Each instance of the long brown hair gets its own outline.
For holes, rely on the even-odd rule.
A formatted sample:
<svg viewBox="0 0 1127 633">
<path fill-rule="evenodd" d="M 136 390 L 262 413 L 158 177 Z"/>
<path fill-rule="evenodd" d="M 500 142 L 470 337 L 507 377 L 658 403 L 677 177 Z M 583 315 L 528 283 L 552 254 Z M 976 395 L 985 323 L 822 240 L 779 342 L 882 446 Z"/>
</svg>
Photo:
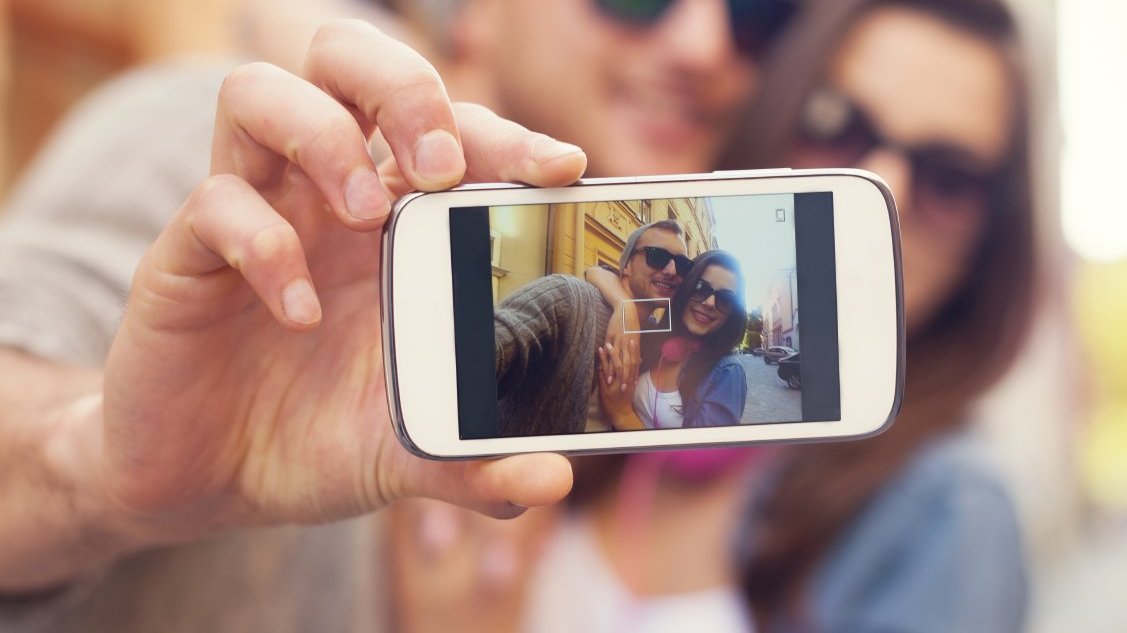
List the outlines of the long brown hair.
<svg viewBox="0 0 1127 633">
<path fill-rule="evenodd" d="M 740 573 L 743 589 L 761 622 L 780 614 L 801 614 L 803 585 L 834 541 L 865 505 L 924 443 L 965 423 L 970 404 L 994 382 L 1012 362 L 1028 330 L 1033 303 L 1035 271 L 1034 236 L 1028 137 L 1028 104 L 1013 18 L 1000 0 L 809 0 L 781 39 L 765 66 L 759 97 L 721 168 L 773 167 L 793 142 L 802 103 L 822 78 L 830 59 L 859 16 L 877 6 L 892 4 L 919 9 L 994 42 L 1010 62 L 1015 96 L 1014 129 L 1007 161 L 993 183 L 992 206 L 969 271 L 954 293 L 928 322 L 908 336 L 906 394 L 898 421 L 881 436 L 858 442 L 788 447 L 784 452 L 770 490 L 757 506 L 752 528 L 755 535 Z"/>
<path fill-rule="evenodd" d="M 678 386 L 684 402 L 696 401 L 696 390 L 720 358 L 732 352 L 743 335 L 747 321 L 746 311 L 742 303 L 745 290 L 745 281 L 739 262 L 731 253 L 719 250 L 711 250 L 698 255 L 692 267 L 671 299 L 672 328 L 674 335 L 682 336 L 689 335 L 683 319 L 684 313 L 688 308 L 695 287 L 710 266 L 718 266 L 727 270 L 735 275 L 737 282 L 735 293 L 740 301 L 726 318 L 724 325 L 701 339 L 701 349 L 690 357 Z"/>
</svg>

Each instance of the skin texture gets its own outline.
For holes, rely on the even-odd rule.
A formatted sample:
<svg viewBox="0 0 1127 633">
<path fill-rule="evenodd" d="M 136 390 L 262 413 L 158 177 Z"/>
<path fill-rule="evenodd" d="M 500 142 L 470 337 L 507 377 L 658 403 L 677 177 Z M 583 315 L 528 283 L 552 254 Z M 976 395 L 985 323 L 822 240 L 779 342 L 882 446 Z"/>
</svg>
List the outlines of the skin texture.
<svg viewBox="0 0 1127 633">
<path fill-rule="evenodd" d="M 701 303 L 689 302 L 683 316 L 683 322 L 689 333 L 699 337 L 705 336 L 720 329 L 726 322 L 727 316 L 719 311 L 715 305 L 715 294 Z M 707 282 L 717 291 L 724 289 L 736 291 L 737 287 L 737 279 L 736 274 L 720 266 L 712 265 L 707 268 L 700 278 Z"/>
<path fill-rule="evenodd" d="M 603 14 L 591 0 L 558 0 L 551 2 L 516 2 L 504 0 L 469 0 L 455 36 L 458 58 L 470 76 L 471 97 L 530 127 L 583 147 L 589 156 L 592 176 L 695 172 L 709 168 L 752 89 L 755 66 L 735 48 L 729 28 L 727 4 L 721 0 L 678 0 L 654 26 L 642 27 L 625 24 Z M 466 83 L 454 83 L 456 93 Z"/>
<path fill-rule="evenodd" d="M 829 74 L 829 83 L 859 105 L 884 137 L 902 146 L 941 145 L 948 148 L 985 174 L 999 166 L 1011 140 L 1012 87 L 1001 53 L 988 42 L 919 11 L 903 7 L 883 7 L 870 12 L 849 32 Z M 977 244 L 988 209 L 963 209 L 913 192 L 911 165 L 901 152 L 877 146 L 855 166 L 879 173 L 889 184 L 897 200 L 902 231 L 906 318 L 909 331 L 915 331 L 928 321 L 970 272 L 971 256 Z M 791 161 L 795 167 L 816 166 L 818 157 L 796 153 Z"/>
</svg>

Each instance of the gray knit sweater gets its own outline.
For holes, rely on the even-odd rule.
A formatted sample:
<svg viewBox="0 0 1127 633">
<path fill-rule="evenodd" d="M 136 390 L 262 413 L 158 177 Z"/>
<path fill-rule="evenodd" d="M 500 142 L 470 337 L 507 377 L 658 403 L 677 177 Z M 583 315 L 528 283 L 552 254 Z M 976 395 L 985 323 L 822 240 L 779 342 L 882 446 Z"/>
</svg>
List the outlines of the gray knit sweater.
<svg viewBox="0 0 1127 633">
<path fill-rule="evenodd" d="M 556 274 L 539 279 L 525 286 L 501 302 L 495 310 L 494 322 L 496 345 L 495 351 L 500 431 L 503 436 L 579 433 L 584 431 L 595 372 L 596 348 L 604 339 L 611 308 L 591 284 L 571 276 Z"/>
</svg>

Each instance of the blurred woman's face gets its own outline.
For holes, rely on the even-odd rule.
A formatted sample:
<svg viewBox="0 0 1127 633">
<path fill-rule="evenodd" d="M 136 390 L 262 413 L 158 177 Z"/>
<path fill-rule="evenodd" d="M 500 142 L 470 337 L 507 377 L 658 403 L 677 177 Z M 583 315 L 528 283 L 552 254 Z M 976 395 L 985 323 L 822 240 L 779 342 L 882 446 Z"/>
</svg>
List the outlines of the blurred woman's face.
<svg viewBox="0 0 1127 633">
<path fill-rule="evenodd" d="M 927 322 L 973 270 L 968 270 L 990 209 L 992 184 L 1005 159 L 1011 142 L 1013 95 L 1008 67 L 999 49 L 987 40 L 927 12 L 906 7 L 886 6 L 869 11 L 849 32 L 828 73 L 825 86 L 814 92 L 804 111 L 799 141 L 790 160 L 795 167 L 855 166 L 874 171 L 887 180 L 897 200 L 902 230 L 906 317 L 909 333 Z"/>
<path fill-rule="evenodd" d="M 717 265 L 711 265 L 705 269 L 687 303 L 682 317 L 686 331 L 695 336 L 702 337 L 712 333 L 723 327 L 732 309 L 737 309 L 733 304 L 737 287 L 737 278 L 734 272 Z"/>
</svg>

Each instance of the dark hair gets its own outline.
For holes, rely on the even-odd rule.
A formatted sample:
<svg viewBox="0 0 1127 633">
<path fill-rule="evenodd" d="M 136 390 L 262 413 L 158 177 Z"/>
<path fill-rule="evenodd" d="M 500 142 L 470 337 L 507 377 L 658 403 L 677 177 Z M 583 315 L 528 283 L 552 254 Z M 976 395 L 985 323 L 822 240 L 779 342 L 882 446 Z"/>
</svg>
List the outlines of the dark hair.
<svg viewBox="0 0 1127 633">
<path fill-rule="evenodd" d="M 908 335 L 906 396 L 897 422 L 884 435 L 859 442 L 796 446 L 785 449 L 769 493 L 756 508 L 755 535 L 741 573 L 742 586 L 761 622 L 787 611 L 801 611 L 802 588 L 817 563 L 866 503 L 922 444 L 965 423 L 970 404 L 997 380 L 1014 359 L 1029 327 L 1035 291 L 1035 252 L 1028 134 L 1028 101 L 1013 19 L 1000 0 L 810 0 L 780 39 L 765 68 L 758 99 L 721 168 L 775 167 L 795 138 L 801 104 L 820 80 L 831 57 L 859 16 L 875 7 L 897 5 L 919 10 L 994 42 L 1010 64 L 1014 102 L 1012 142 L 1002 169 L 994 178 L 990 211 L 967 274 L 929 321 Z"/>
<path fill-rule="evenodd" d="M 684 324 L 683 316 L 690 302 L 690 297 L 697 283 L 709 267 L 718 266 L 733 273 L 737 280 L 736 295 L 739 301 L 720 328 L 700 339 L 701 347 L 687 362 L 678 387 L 684 402 L 694 399 L 697 388 L 720 358 L 732 352 L 743 336 L 747 322 L 747 315 L 743 303 L 745 282 L 738 260 L 728 252 L 720 250 L 710 250 L 697 256 L 691 269 L 684 278 L 671 299 L 670 320 L 673 336 L 691 336 Z"/>
</svg>

